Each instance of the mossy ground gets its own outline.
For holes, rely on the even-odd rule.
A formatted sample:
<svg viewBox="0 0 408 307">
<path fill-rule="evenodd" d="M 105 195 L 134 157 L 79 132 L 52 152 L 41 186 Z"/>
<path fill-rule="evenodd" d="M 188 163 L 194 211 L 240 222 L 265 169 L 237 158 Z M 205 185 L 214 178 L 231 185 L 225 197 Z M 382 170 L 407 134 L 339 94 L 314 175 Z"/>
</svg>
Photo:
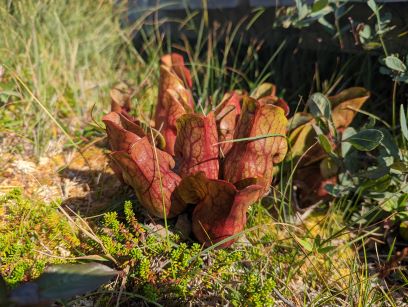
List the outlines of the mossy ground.
<svg viewBox="0 0 408 307">
<path fill-rule="evenodd" d="M 166 233 L 161 221 L 149 219 L 134 199 L 123 202 L 113 211 L 87 218 L 66 214 L 67 207 L 61 207 L 61 202 L 46 203 L 27 196 L 19 189 L 14 189 L 2 195 L 1 202 L 0 244 L 2 252 L 1 272 L 10 286 L 37 277 L 46 265 L 54 263 L 100 260 L 127 273 L 122 281 L 113 283 L 87 296 L 94 303 L 107 304 L 117 300 L 124 304 L 139 300 L 152 301 L 163 305 L 192 304 L 202 305 L 229 304 L 236 306 L 262 306 L 283 305 L 289 302 L 298 306 L 307 302 L 314 305 L 329 304 L 353 304 L 364 298 L 364 305 L 384 300 L 381 278 L 369 275 L 353 244 L 348 244 L 353 236 L 345 233 L 330 241 L 332 234 L 337 234 L 342 222 L 339 214 L 334 214 L 323 208 L 310 215 L 301 225 L 278 223 L 261 203 L 255 204 L 250 210 L 247 228 L 242 238 L 228 250 L 205 249 L 195 242 L 193 238 L 186 238 L 174 220 L 168 220 L 169 229 Z M 394 289 L 390 289 L 387 293 L 393 294 Z"/>
</svg>

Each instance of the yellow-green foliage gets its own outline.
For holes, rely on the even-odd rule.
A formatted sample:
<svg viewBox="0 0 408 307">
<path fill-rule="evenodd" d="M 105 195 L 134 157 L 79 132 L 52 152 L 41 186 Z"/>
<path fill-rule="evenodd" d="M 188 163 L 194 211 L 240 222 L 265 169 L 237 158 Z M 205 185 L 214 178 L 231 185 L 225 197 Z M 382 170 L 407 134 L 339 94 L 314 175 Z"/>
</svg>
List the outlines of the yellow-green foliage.
<svg viewBox="0 0 408 307">
<path fill-rule="evenodd" d="M 0 272 L 5 278 L 6 282 L 12 285 L 22 281 L 37 277 L 42 271 L 47 264 L 66 262 L 63 257 L 68 256 L 68 253 L 80 244 L 79 240 L 71 227 L 70 223 L 58 209 L 58 203 L 46 203 L 27 198 L 22 194 L 21 190 L 15 189 L 0 198 Z"/>
<path fill-rule="evenodd" d="M 153 301 L 166 302 L 202 302 L 210 293 L 222 301 L 229 301 L 236 305 L 246 304 L 248 306 L 270 306 L 275 302 L 271 296 L 275 283 L 272 275 L 268 272 L 256 273 L 256 267 L 248 269 L 246 261 L 258 261 L 260 250 L 255 246 L 246 250 L 212 250 L 205 252 L 198 243 L 189 244 L 183 242 L 177 234 L 170 233 L 168 238 L 154 233 L 146 229 L 144 225 L 138 223 L 133 212 L 131 201 L 125 202 L 123 220 L 117 212 L 109 212 L 104 215 L 98 236 L 112 256 L 119 259 L 123 268 L 129 267 L 128 284 L 127 291 L 138 293 Z"/>
</svg>

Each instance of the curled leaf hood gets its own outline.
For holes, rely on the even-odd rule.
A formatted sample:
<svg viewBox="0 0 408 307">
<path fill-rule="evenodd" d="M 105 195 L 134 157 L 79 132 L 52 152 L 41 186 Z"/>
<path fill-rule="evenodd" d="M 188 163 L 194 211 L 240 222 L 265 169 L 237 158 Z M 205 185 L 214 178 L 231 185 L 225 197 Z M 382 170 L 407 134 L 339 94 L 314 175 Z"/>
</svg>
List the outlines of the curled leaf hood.
<svg viewBox="0 0 408 307">
<path fill-rule="evenodd" d="M 169 154 L 174 155 L 174 146 L 177 133 L 176 122 L 179 117 L 184 114 L 193 112 L 194 106 L 191 91 L 192 82 L 190 73 L 184 65 L 184 60 L 179 54 L 172 54 L 163 56 L 161 59 L 160 74 L 158 98 L 155 114 L 155 128 L 161 132 L 165 139 L 166 143 L 166 147 L 165 149 Z"/>
<path fill-rule="evenodd" d="M 132 91 L 126 83 L 121 82 L 117 84 L 112 88 L 110 92 L 111 102 L 111 110 L 112 112 L 123 113 L 128 115 L 129 110 L 130 112 L 131 106 L 131 101 Z"/>
<path fill-rule="evenodd" d="M 272 180 L 273 170 L 273 165 L 282 161 L 287 151 L 286 133 L 287 119 L 282 108 L 269 104 L 265 104 L 247 96 L 244 100 L 242 111 L 237 126 L 234 137 L 235 141 L 232 147 L 225 159 L 223 167 L 223 173 L 224 179 L 230 182 L 235 183 L 247 178 L 264 178 L 265 182 L 264 191 L 267 191 Z M 244 140 L 248 138 L 254 138 L 250 140 Z"/>
<path fill-rule="evenodd" d="M 235 130 L 241 110 L 241 103 L 242 97 L 236 91 L 224 95 L 222 101 L 215 111 L 216 120 L 219 139 L 220 145 L 220 151 L 221 157 L 225 157 L 225 156 L 229 151 L 232 147 L 233 143 L 229 142 L 233 139 Z"/>
<path fill-rule="evenodd" d="M 192 226 L 193 232 L 197 239 L 206 246 L 208 246 L 238 234 L 243 231 L 246 223 L 246 214 L 249 206 L 259 199 L 263 189 L 262 185 L 253 184 L 246 186 L 239 190 L 232 183 L 222 180 L 208 179 L 202 171 L 194 175 L 184 178 L 179 187 L 180 196 L 185 202 L 197 204 L 193 212 L 192 221 Z M 236 241 L 238 237 L 234 237 L 219 246 L 220 247 L 228 247 Z"/>
<path fill-rule="evenodd" d="M 174 161 L 172 157 L 165 152 L 153 147 L 147 138 L 145 137 L 134 143 L 128 152 L 124 151 L 116 151 L 111 153 L 111 157 L 118 168 L 122 171 L 124 182 L 132 186 L 141 203 L 148 211 L 152 215 L 164 218 L 165 216 L 170 218 L 179 214 L 185 209 L 185 205 L 177 196 L 174 192 L 181 179 L 176 173 L 171 170 L 174 166 Z"/>
</svg>

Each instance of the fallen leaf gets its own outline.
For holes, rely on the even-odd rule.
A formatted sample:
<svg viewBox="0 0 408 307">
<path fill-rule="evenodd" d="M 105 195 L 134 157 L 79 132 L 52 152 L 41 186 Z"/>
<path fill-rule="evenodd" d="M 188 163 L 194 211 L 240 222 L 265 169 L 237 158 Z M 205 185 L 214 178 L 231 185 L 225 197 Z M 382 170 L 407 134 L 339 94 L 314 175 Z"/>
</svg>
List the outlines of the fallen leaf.
<svg viewBox="0 0 408 307">
<path fill-rule="evenodd" d="M 266 96 L 276 96 L 276 87 L 274 84 L 270 83 L 262 83 L 252 92 L 251 97 L 253 97 L 255 99 L 259 99 Z"/>
<path fill-rule="evenodd" d="M 311 114 L 304 112 L 298 112 L 294 114 L 292 118 L 289 119 L 288 124 L 288 131 L 291 132 L 301 126 L 313 120 L 313 116 Z"/>
<path fill-rule="evenodd" d="M 329 98 L 329 99 L 334 107 L 332 111 L 332 118 L 335 128 L 342 131 L 350 125 L 358 111 L 369 98 L 371 93 L 365 89 L 361 87 L 354 87 L 344 90 L 338 94 Z"/>
</svg>

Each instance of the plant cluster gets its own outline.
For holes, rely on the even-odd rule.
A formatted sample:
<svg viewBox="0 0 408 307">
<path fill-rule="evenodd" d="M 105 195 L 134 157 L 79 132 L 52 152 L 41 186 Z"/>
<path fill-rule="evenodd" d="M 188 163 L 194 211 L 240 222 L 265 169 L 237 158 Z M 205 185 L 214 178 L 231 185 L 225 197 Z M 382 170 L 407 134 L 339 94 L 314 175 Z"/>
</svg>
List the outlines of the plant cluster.
<svg viewBox="0 0 408 307">
<path fill-rule="evenodd" d="M 380 131 L 372 129 L 366 129 L 360 132 L 348 133 L 353 128 L 348 128 L 358 111 L 370 97 L 370 93 L 365 88 L 354 87 L 342 91 L 335 96 L 327 97 L 320 93 L 315 93 L 311 95 L 307 103 L 310 112 L 298 112 L 289 120 L 289 142 L 291 146 L 286 161 L 295 164 L 294 183 L 297 196 L 303 207 L 314 204 L 319 200 L 327 199 L 328 193 L 324 186 L 337 184 L 337 175 L 343 168 L 340 150 L 345 147 L 349 149 L 353 146 L 361 151 L 370 151 L 380 144 L 383 136 Z"/>
<path fill-rule="evenodd" d="M 283 160 L 287 151 L 286 132 L 288 107 L 284 101 L 275 96 L 275 87 L 261 87 L 250 96 L 234 91 L 225 95 L 221 103 L 207 115 L 194 112 L 194 106 L 190 73 L 184 65 L 184 61 L 181 55 L 173 53 L 161 57 L 159 92 L 155 115 L 155 128 L 146 125 L 129 114 L 130 108 L 130 94 L 116 89 L 112 94 L 112 112 L 103 117 L 112 151 L 110 155 L 113 169 L 120 179 L 133 187 L 141 203 L 152 215 L 166 219 L 179 215 L 191 205 L 195 206 L 192 216 L 192 229 L 197 239 L 208 246 L 221 241 L 220 247 L 226 247 L 232 244 L 245 225 L 247 208 L 268 192 L 273 177 L 273 166 Z"/>
</svg>

